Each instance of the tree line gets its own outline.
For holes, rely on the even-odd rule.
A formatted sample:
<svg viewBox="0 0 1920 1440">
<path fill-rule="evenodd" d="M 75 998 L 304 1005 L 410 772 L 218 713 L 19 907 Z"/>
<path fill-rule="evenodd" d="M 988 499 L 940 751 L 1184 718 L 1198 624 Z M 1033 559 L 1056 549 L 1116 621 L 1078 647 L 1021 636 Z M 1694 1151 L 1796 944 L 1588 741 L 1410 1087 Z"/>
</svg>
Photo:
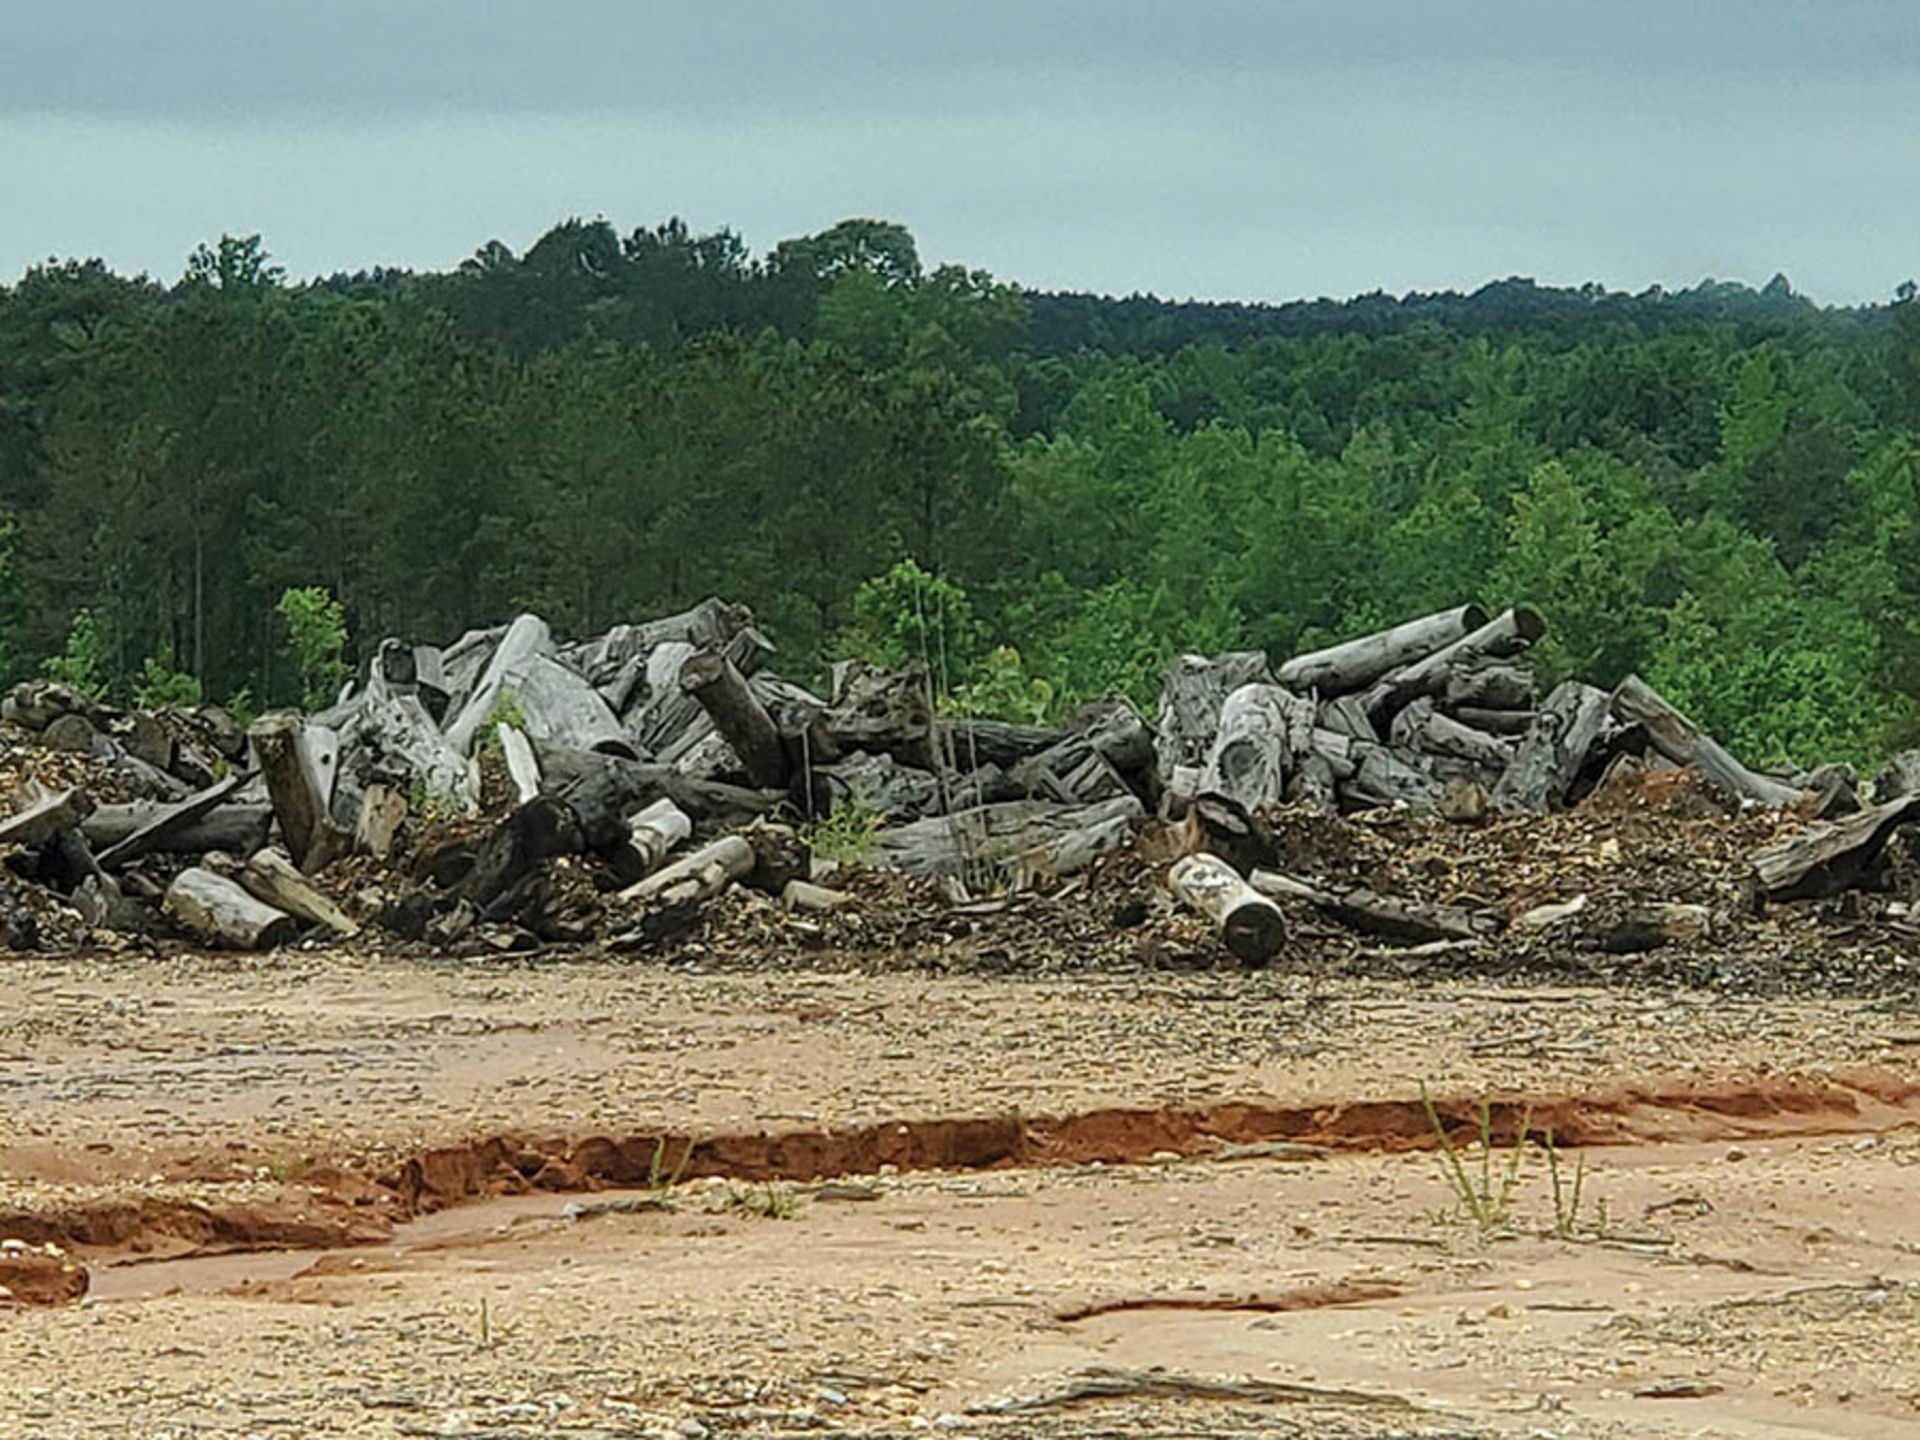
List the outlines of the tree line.
<svg viewBox="0 0 1920 1440">
<path fill-rule="evenodd" d="M 1249 307 L 1030 293 L 974 269 L 924 266 L 905 228 L 856 220 L 753 256 L 733 234 L 566 221 L 519 255 L 495 241 L 444 274 L 378 270 L 290 284 L 254 236 L 200 248 L 175 284 L 116 274 L 99 261 L 48 262 L 0 291 L 0 677 L 57 669 L 108 690 L 276 704 L 311 686 L 295 623 L 315 605 L 337 610 L 349 666 L 386 633 L 440 641 L 530 607 L 576 635 L 723 594 L 751 604 L 799 679 L 838 653 L 925 656 L 964 704 L 1037 715 L 1114 687 L 1149 696 L 1174 652 L 1260 646 L 1278 655 L 1471 598 L 1532 603 L 1549 618 L 1543 671 L 1608 684 L 1637 669 L 1753 763 L 1874 758 L 1920 730 L 1920 306 L 1909 283 L 1887 305 L 1824 310 L 1775 282 L 1631 295 L 1503 281 L 1475 293 Z"/>
</svg>

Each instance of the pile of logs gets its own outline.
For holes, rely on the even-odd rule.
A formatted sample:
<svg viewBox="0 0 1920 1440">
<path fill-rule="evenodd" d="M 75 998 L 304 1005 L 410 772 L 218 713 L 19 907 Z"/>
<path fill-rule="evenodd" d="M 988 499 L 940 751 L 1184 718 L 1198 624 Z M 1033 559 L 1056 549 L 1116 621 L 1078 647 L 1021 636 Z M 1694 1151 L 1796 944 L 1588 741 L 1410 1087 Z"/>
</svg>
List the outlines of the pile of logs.
<svg viewBox="0 0 1920 1440">
<path fill-rule="evenodd" d="M 439 647 L 390 638 L 334 703 L 314 715 L 270 714 L 243 733 L 218 711 L 116 712 L 51 681 L 18 686 L 4 704 L 10 724 L 142 784 L 149 800 L 99 805 L 79 788 L 21 796 L 0 829 L 0 849 L 14 875 L 53 891 L 97 929 L 171 927 L 207 944 L 260 949 L 299 935 L 351 936 L 367 921 L 409 937 L 448 943 L 478 925 L 515 925 L 551 941 L 598 939 L 638 944 L 733 884 L 755 885 L 796 908 L 831 908 L 841 897 L 815 884 L 804 835 L 833 816 L 858 818 L 868 863 L 938 880 L 957 898 L 1071 874 L 1120 846 L 1148 816 L 1195 817 L 1206 856 L 1174 869 L 1169 889 L 1218 923 L 1229 950 L 1251 961 L 1268 957 L 1284 935 L 1282 902 L 1374 917 L 1385 930 L 1441 943 L 1473 935 L 1473 916 L 1397 910 L 1391 900 L 1253 872 L 1262 856 L 1236 853 L 1230 837 L 1282 803 L 1330 814 L 1393 806 L 1467 822 L 1567 808 L 1620 766 L 1693 766 L 1732 803 L 1782 806 L 1816 793 L 1823 816 L 1858 809 L 1844 771 L 1775 777 L 1746 769 L 1636 676 L 1609 692 L 1571 680 L 1539 696 L 1527 654 L 1545 625 L 1524 607 L 1491 616 L 1470 604 L 1272 665 L 1264 653 L 1179 657 L 1168 670 L 1155 727 L 1121 697 L 1086 704 L 1055 726 L 944 715 L 924 670 L 838 663 L 824 695 L 776 676 L 773 647 L 744 608 L 712 598 L 684 612 L 566 643 L 530 613 Z M 560 916 L 548 905 L 553 861 L 576 856 L 606 900 L 593 924 Z M 409 866 L 399 899 L 315 882 L 351 856 L 398 865 Z M 1860 858 L 1838 839 L 1818 855 L 1777 865 L 1785 890 L 1858 871 Z M 496 753 L 512 797 L 482 818 L 482 754 Z M 1846 831 L 1875 848 L 1908 808 Z M 427 818 L 452 822 L 452 836 L 422 843 Z M 1920 762 L 1885 784 L 1920 790 Z"/>
</svg>

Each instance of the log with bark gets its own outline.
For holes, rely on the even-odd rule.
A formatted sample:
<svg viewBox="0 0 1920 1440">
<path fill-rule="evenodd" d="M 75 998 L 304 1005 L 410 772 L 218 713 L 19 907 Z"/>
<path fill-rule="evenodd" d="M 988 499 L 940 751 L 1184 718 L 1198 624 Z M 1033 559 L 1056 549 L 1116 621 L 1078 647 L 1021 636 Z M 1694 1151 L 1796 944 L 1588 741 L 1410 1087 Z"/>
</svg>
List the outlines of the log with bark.
<svg viewBox="0 0 1920 1440">
<path fill-rule="evenodd" d="M 1878 883 L 1877 872 L 1887 839 L 1897 827 L 1920 817 L 1920 796 L 1902 796 L 1837 820 L 1818 824 L 1756 852 L 1751 859 L 1753 879 L 1761 894 L 1780 901 L 1819 898 Z"/>
<path fill-rule="evenodd" d="M 174 826 L 165 824 L 143 841 L 140 849 L 149 852 L 196 855 L 216 851 L 244 857 L 265 846 L 273 815 L 269 806 L 227 803 L 212 812 Z M 99 806 L 83 820 L 79 829 L 97 853 L 108 853 L 131 836 L 169 814 L 176 807 L 168 802 L 137 801 Z"/>
<path fill-rule="evenodd" d="M 321 763 L 328 752 L 338 756 L 337 740 L 323 727 L 311 727 L 295 716 L 273 715 L 257 721 L 248 733 L 289 854 L 304 873 L 312 874 L 351 850 L 351 835 L 334 821 L 330 811 L 332 772 Z"/>
<path fill-rule="evenodd" d="M 719 650 L 698 650 L 683 662 L 679 676 L 679 686 L 699 703 L 739 760 L 748 782 L 758 788 L 783 788 L 787 783 L 789 768 L 785 746 L 775 722 L 737 668 Z"/>
<path fill-rule="evenodd" d="M 43 797 L 0 822 L 0 846 L 15 845 L 31 848 L 45 843 L 61 832 L 76 828 L 93 812 L 93 803 L 84 790 L 73 788 Z"/>
<path fill-rule="evenodd" d="M 1252 888 L 1270 897 L 1300 900 L 1350 928 L 1403 943 L 1415 944 L 1441 940 L 1465 940 L 1482 938 L 1499 930 L 1499 918 L 1489 913 L 1453 905 L 1405 900 L 1382 895 L 1365 887 L 1318 884 L 1275 871 L 1257 869 L 1248 877 Z"/>
<path fill-rule="evenodd" d="M 1488 617 L 1479 606 L 1470 604 L 1405 622 L 1388 630 L 1351 640 L 1287 660 L 1274 675 L 1278 683 L 1299 692 L 1315 691 L 1324 699 L 1363 689 L 1389 673 L 1440 650 L 1485 625 Z"/>
<path fill-rule="evenodd" d="M 1537 612 L 1522 606 L 1507 610 L 1439 650 L 1382 677 L 1366 692 L 1366 707 L 1377 723 L 1417 697 L 1443 694 L 1451 674 L 1484 661 L 1523 652 L 1543 634 L 1546 626 Z"/>
<path fill-rule="evenodd" d="M 1544 814 L 1564 803 L 1608 722 L 1610 700 L 1605 691 L 1574 681 L 1565 681 L 1549 695 L 1492 792 L 1495 806 L 1506 814 Z"/>
<path fill-rule="evenodd" d="M 1076 872 L 1123 842 L 1131 827 L 1144 819 L 1144 808 L 1136 796 L 1129 795 L 1091 805 L 1071 806 L 1032 800 L 999 803 L 876 831 L 873 864 L 927 877 L 1027 872 L 1060 876 Z"/>
<path fill-rule="evenodd" d="M 1161 775 L 1170 781 L 1177 767 L 1204 768 L 1217 735 L 1221 708 L 1228 696 L 1246 684 L 1273 682 L 1266 655 L 1258 652 L 1233 652 L 1210 658 L 1189 654 L 1177 658 L 1169 668 L 1160 699 L 1156 739 L 1157 766 Z"/>
<path fill-rule="evenodd" d="M 256 898 L 234 881 L 202 867 L 189 867 L 174 878 L 165 895 L 163 910 L 179 927 L 204 943 L 228 949 L 265 950 L 291 941 L 299 934 L 299 922 L 291 915 Z"/>
<path fill-rule="evenodd" d="M 203 820 L 221 807 L 240 785 L 241 777 L 234 773 L 185 800 L 159 807 L 149 819 L 101 852 L 98 858 L 101 866 L 111 868 L 127 863 L 150 850 L 172 848 L 166 842 Z"/>
<path fill-rule="evenodd" d="M 1252 966 L 1266 966 L 1287 937 L 1284 914 L 1274 901 L 1254 889 L 1227 862 L 1214 855 L 1202 853 L 1183 857 L 1168 873 L 1168 887 L 1186 905 L 1211 919 L 1217 925 L 1224 947 L 1237 958 Z"/>
<path fill-rule="evenodd" d="M 730 835 L 714 841 L 643 878 L 619 893 L 620 901 L 668 905 L 710 899 L 746 877 L 756 866 L 756 854 L 753 845 L 741 835 Z"/>
<path fill-rule="evenodd" d="M 1749 770 L 1709 737 L 1637 675 L 1629 675 L 1614 692 L 1611 702 L 1613 716 L 1624 723 L 1643 725 L 1651 744 L 1675 763 L 1699 769 L 1713 785 L 1734 798 L 1773 808 L 1795 804 L 1804 793 L 1798 788 Z"/>
<path fill-rule="evenodd" d="M 1249 811 L 1285 800 L 1288 779 L 1313 747 L 1315 708 L 1313 703 L 1280 686 L 1256 682 L 1243 685 L 1227 696 L 1220 707 L 1215 738 L 1203 766 L 1200 793 L 1228 796 Z"/>
<path fill-rule="evenodd" d="M 283 854 L 273 849 L 263 849 L 248 858 L 239 875 L 240 885 L 258 900 L 303 921 L 323 926 L 343 939 L 358 934 L 359 926 L 328 898 L 312 886 Z"/>
</svg>

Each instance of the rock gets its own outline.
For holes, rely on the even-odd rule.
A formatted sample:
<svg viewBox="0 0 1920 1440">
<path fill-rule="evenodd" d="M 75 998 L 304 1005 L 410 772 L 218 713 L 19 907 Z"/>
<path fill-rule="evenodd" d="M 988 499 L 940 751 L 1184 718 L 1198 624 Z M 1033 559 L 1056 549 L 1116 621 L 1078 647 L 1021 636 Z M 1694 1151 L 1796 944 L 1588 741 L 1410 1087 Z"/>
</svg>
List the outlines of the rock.
<svg viewBox="0 0 1920 1440">
<path fill-rule="evenodd" d="M 89 1286 L 88 1271 L 54 1245 L 28 1246 L 16 1239 L 0 1243 L 0 1286 L 5 1292 L 4 1299 L 18 1305 L 52 1306 L 76 1302 L 86 1295 Z"/>
</svg>

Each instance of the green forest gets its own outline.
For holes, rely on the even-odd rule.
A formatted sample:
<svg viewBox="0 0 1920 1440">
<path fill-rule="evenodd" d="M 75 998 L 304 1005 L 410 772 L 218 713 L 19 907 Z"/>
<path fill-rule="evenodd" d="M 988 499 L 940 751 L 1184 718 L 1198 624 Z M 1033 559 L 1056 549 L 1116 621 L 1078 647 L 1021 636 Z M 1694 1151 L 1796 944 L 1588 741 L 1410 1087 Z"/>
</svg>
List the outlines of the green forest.
<svg viewBox="0 0 1920 1440">
<path fill-rule="evenodd" d="M 752 605 L 790 678 L 811 679 L 833 655 L 927 653 L 961 704 L 1038 715 L 1111 688 L 1151 697 L 1173 653 L 1259 647 L 1277 656 L 1463 601 L 1531 603 L 1551 626 L 1537 654 L 1545 683 L 1574 674 L 1604 686 L 1638 670 L 1751 764 L 1872 759 L 1920 736 L 1920 306 L 1910 282 L 1883 306 L 1823 309 L 1776 281 L 1630 294 L 1502 281 L 1478 291 L 1259 306 L 1037 293 L 960 266 L 925 267 L 903 226 L 859 219 L 754 256 L 733 233 L 567 221 L 520 255 L 494 241 L 445 274 L 378 270 L 289 284 L 258 237 L 224 238 L 195 252 L 177 284 L 119 275 L 99 261 L 47 262 L 0 291 L 0 673 L 59 673 L 120 696 L 193 695 L 255 707 L 301 697 L 301 612 L 282 597 L 321 586 L 339 604 L 351 663 L 389 633 L 438 642 L 531 608 L 575 636 L 721 595 Z"/>
</svg>

